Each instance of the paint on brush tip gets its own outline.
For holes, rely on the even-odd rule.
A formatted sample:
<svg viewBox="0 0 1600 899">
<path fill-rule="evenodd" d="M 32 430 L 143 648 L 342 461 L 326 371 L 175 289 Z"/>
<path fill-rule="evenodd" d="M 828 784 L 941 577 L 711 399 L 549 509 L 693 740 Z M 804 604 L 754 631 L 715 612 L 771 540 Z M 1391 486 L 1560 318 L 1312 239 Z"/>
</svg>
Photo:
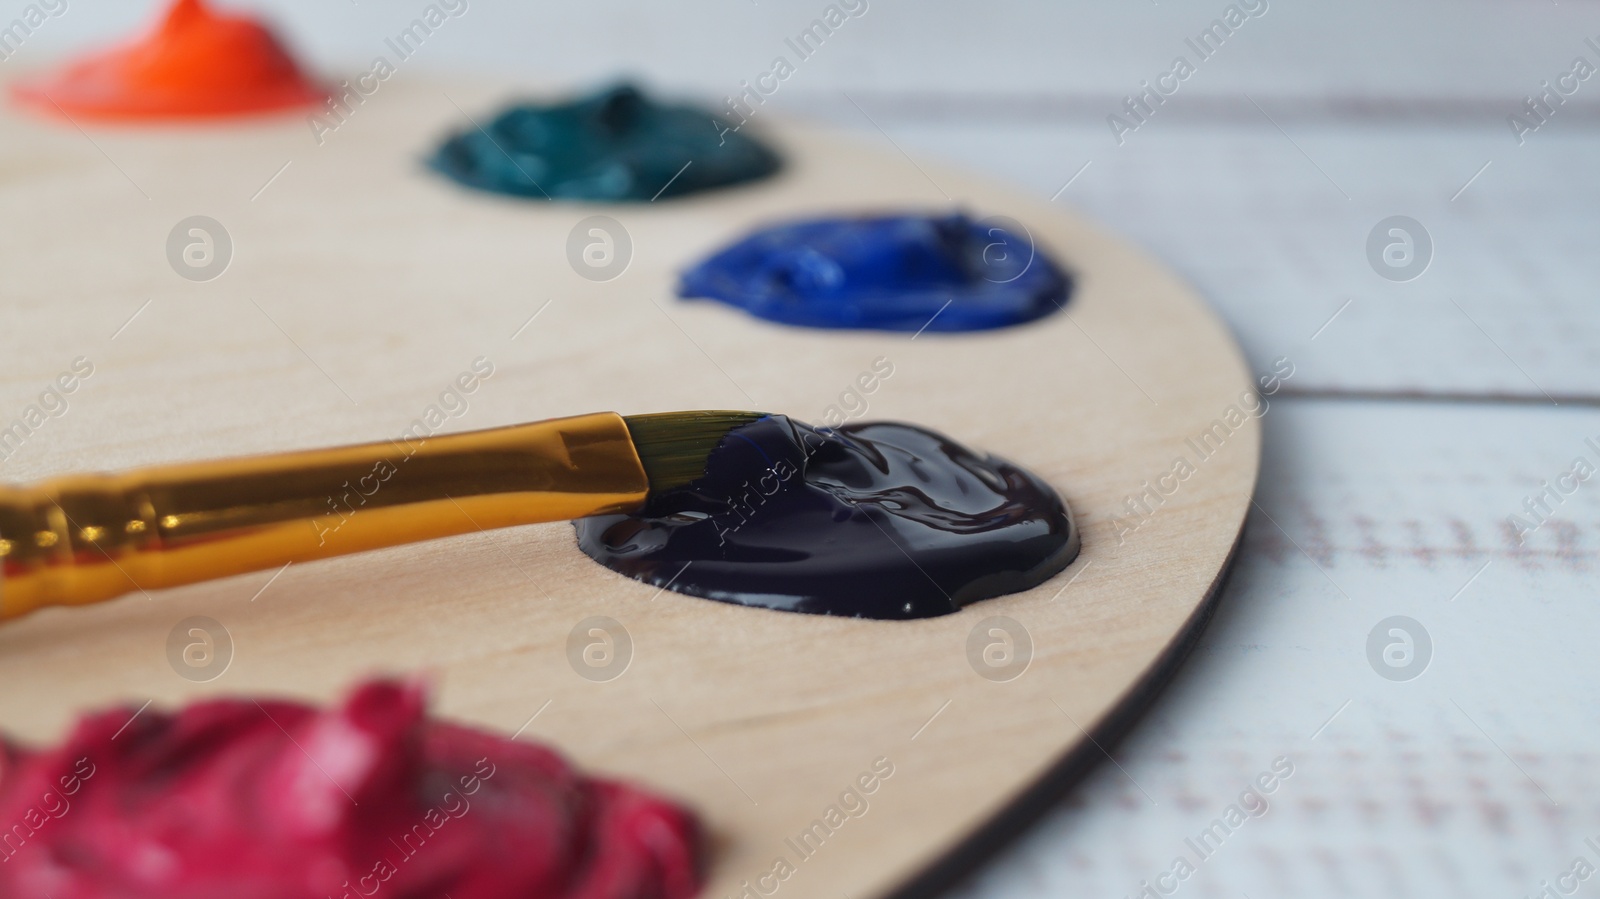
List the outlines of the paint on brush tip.
<svg viewBox="0 0 1600 899">
<path fill-rule="evenodd" d="M 85 716 L 60 745 L 34 751 L 0 740 L 0 817 L 10 828 L 0 852 L 0 895 L 119 899 L 214 899 L 218 897 L 361 897 L 381 893 L 399 899 L 526 899 L 689 899 L 702 887 L 702 832 L 691 812 L 625 784 L 585 777 L 552 751 L 536 744 L 426 718 L 419 685 L 379 680 L 360 685 L 342 704 L 325 709 L 279 700 L 225 699 L 195 703 L 175 713 L 128 707 Z"/>
<path fill-rule="evenodd" d="M 1080 537 L 1063 500 L 1036 475 L 1001 459 L 979 454 L 934 431 L 899 423 L 853 423 L 835 429 L 815 428 L 776 414 L 733 430 L 708 458 L 706 476 L 684 487 L 653 496 L 645 509 L 635 514 L 599 516 L 575 522 L 580 549 L 601 564 L 648 584 L 707 599 L 795 612 L 883 619 L 910 619 L 949 614 L 974 601 L 1033 588 L 1062 570 L 1078 555 Z"/>
<path fill-rule="evenodd" d="M 732 130 L 712 112 L 691 106 L 659 103 L 631 84 L 621 84 L 575 100 L 545 105 L 528 103 L 509 106 L 480 127 L 468 127 L 446 140 L 429 159 L 430 167 L 463 185 L 490 192 L 533 199 L 604 201 L 647 201 L 682 196 L 765 178 L 780 169 L 780 159 L 773 151 L 751 137 Z"/>
<path fill-rule="evenodd" d="M 84 56 L 51 73 L 15 84 L 11 95 L 19 104 L 55 115 L 97 120 L 179 120 L 269 112 L 322 103 L 327 93 L 304 74 L 286 49 L 268 28 L 253 18 L 214 10 L 201 0 L 176 0 L 153 32 L 131 42 Z"/>
<path fill-rule="evenodd" d="M 680 297 L 714 299 L 771 321 L 805 327 L 945 332 L 977 331 L 1022 324 L 1050 314 L 1065 306 L 1072 286 L 1070 277 L 1033 241 L 1025 226 L 1002 216 L 976 221 L 961 213 L 942 215 L 914 214 L 800 220 L 758 229 L 682 273 L 678 290 Z"/>
</svg>

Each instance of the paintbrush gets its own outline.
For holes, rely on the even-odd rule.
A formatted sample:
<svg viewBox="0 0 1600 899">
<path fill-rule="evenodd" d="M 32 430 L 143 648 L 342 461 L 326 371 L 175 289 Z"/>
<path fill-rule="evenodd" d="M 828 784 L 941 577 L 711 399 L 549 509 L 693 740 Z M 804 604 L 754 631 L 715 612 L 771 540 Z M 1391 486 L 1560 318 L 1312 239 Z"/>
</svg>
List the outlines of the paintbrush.
<svg viewBox="0 0 1600 899">
<path fill-rule="evenodd" d="M 134 592 L 181 585 L 317 559 L 489 529 L 637 510 L 654 494 L 686 484 L 704 474 L 707 457 L 731 430 L 763 417 L 758 412 L 692 411 L 633 416 L 599 413 L 458 434 L 400 439 L 355 446 L 160 466 L 114 474 L 71 475 L 33 485 L 0 486 L 0 618 L 13 618 L 48 605 L 87 604 Z"/>
</svg>

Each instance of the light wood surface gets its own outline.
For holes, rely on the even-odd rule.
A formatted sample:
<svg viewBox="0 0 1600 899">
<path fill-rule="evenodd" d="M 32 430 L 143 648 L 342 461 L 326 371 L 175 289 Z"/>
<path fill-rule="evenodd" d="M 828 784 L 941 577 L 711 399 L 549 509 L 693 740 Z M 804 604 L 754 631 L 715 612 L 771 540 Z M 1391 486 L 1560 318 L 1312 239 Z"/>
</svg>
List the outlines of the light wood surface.
<svg viewBox="0 0 1600 899">
<path fill-rule="evenodd" d="M 0 696 L 0 721 L 17 737 L 51 739 L 80 710 L 114 701 L 170 706 L 198 696 L 260 692 L 328 700 L 366 673 L 428 671 L 437 683 L 439 714 L 558 745 L 587 768 L 633 778 L 695 805 L 715 836 L 709 896 L 733 895 L 786 856 L 798 869 L 780 886 L 785 895 L 874 897 L 911 881 L 1015 802 L 1069 754 L 1078 768 L 1102 758 L 1083 730 L 1104 727 L 1165 672 L 1211 596 L 1244 522 L 1258 463 L 1259 427 L 1250 418 L 1121 544 L 1113 524 L 1127 497 L 1156 482 L 1254 383 L 1227 334 L 1189 288 L 1143 254 L 1048 205 L 876 146 L 775 124 L 767 133 L 791 159 L 787 174 L 767 184 L 692 201 L 606 208 L 521 203 L 466 193 L 423 172 L 417 160 L 439 134 L 485 114 L 498 92 L 394 81 L 319 146 L 295 117 L 235 130 L 104 131 L 0 117 L 0 194 L 27 218 L 1 250 L 8 281 L 4 422 L 81 355 L 95 372 L 0 468 L 7 478 L 398 436 L 479 356 L 495 366 L 450 430 L 606 409 L 629 413 L 698 407 L 759 408 L 817 421 L 879 356 L 894 364 L 864 417 L 913 420 L 1029 466 L 1059 488 L 1085 530 L 1083 556 L 1049 584 L 942 618 L 904 623 L 835 620 L 724 606 L 651 589 L 600 569 L 577 551 L 566 524 L 497 532 L 246 576 L 75 611 L 52 610 L 0 630 L 0 679 L 29 686 Z M 720 306 L 673 299 L 672 272 L 755 223 L 800 212 L 949 207 L 1020 219 L 1080 280 L 1068 313 L 1022 328 L 982 335 L 826 334 L 767 325 Z M 221 220 L 235 243 L 231 268 L 211 283 L 180 280 L 164 257 L 168 230 L 193 213 Z M 597 212 L 622 222 L 634 245 L 628 271 L 606 284 L 580 278 L 566 260 L 568 231 Z M 170 630 L 194 614 L 226 626 L 236 653 L 222 677 L 200 685 L 177 675 L 165 652 Z M 626 673 L 602 684 L 580 676 L 567 658 L 568 633 L 592 615 L 621 621 L 634 647 Z M 991 615 L 1015 619 L 1032 639 L 1031 665 L 1004 684 L 981 678 L 967 656 L 968 632 Z M 880 758 L 895 771 L 811 858 L 801 862 L 784 841 L 799 834 Z"/>
</svg>

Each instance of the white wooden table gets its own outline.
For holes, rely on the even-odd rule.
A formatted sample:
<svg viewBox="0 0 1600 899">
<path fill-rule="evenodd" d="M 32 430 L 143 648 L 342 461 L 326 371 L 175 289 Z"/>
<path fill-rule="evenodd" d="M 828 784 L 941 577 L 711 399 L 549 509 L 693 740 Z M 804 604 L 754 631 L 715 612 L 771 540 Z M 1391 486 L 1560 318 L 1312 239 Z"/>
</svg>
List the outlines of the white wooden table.
<svg viewBox="0 0 1600 899">
<path fill-rule="evenodd" d="M 1583 859 L 1600 868 L 1595 571 L 1600 562 L 1600 482 L 1586 483 L 1520 543 L 1506 519 L 1581 456 L 1600 469 L 1600 346 L 1600 317 L 1592 311 L 1600 267 L 1600 78 L 1587 81 L 1519 146 L 1506 119 L 1583 57 L 1600 67 L 1600 8 L 1574 1 L 1261 4 L 1120 147 L 1106 121 L 1141 84 L 1161 77 L 1227 3 L 1128 1 L 1090 5 L 871 1 L 786 79 L 762 112 L 809 118 L 894 144 L 908 159 L 952 159 L 1073 205 L 1149 247 L 1194 281 L 1229 321 L 1257 370 L 1287 356 L 1296 371 L 1266 417 L 1265 463 L 1256 511 L 1219 613 L 1190 662 L 1113 756 L 1032 829 L 954 891 L 970 896 L 1136 896 L 1148 883 L 1198 896 L 1535 895 Z M 717 98 L 743 90 L 827 4 L 744 0 L 691 3 L 520 4 L 472 0 L 401 68 L 584 84 L 629 71 L 664 89 Z M 263 3 L 325 70 L 361 70 L 425 3 Z M 143 4 L 74 0 L 0 65 L 20 65 L 132 27 L 150 14 Z M 1368 231 L 1393 214 L 1421 221 L 1434 245 L 1432 264 L 1409 283 L 1380 278 L 1366 251 Z M 1396 614 L 1418 621 L 1433 644 L 1426 671 L 1408 682 L 1386 679 L 1368 655 L 1368 632 Z M 1294 767 L 1253 816 L 1202 860 L 1190 846 L 1280 756 Z M 1181 857 L 1196 867 L 1185 880 L 1161 879 Z M 0 23 L 26 5 L 5 0 Z"/>
</svg>

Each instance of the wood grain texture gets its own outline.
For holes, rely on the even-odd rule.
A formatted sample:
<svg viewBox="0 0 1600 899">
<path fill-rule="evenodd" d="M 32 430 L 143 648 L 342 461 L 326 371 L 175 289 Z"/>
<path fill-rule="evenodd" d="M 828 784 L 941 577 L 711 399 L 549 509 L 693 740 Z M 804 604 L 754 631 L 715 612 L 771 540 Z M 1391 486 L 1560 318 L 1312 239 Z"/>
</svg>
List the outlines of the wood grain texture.
<svg viewBox="0 0 1600 899">
<path fill-rule="evenodd" d="M 1236 565 L 1218 607 L 1191 658 L 1119 747 L 1036 827 L 951 895 L 955 897 L 1134 896 L 1182 856 L 1198 868 L 1178 896 L 1538 896 L 1581 856 L 1591 862 L 1600 808 L 1600 753 L 1596 753 L 1594 635 L 1600 626 L 1593 585 L 1600 560 L 1600 494 L 1591 478 L 1521 543 L 1505 520 L 1580 456 L 1599 461 L 1600 417 L 1593 409 L 1275 397 L 1265 424 L 1261 485 Z M 1417 679 L 1400 683 L 1378 676 L 1366 646 L 1374 626 L 1392 615 L 1410 616 L 1431 635 L 1432 660 Z M 1270 810 L 1251 819 L 1208 859 L 1189 847 L 1278 756 L 1290 759 L 1295 773 L 1265 799 Z"/>
<path fill-rule="evenodd" d="M 170 706 L 198 696 L 259 692 L 329 700 L 366 673 L 427 671 L 436 679 L 440 714 L 555 744 L 590 769 L 625 775 L 686 800 L 703 812 L 716 842 L 708 896 L 733 895 L 786 855 L 799 869 L 781 885 L 785 895 L 878 896 L 902 884 L 1008 805 L 1135 694 L 1208 597 L 1240 532 L 1257 472 L 1259 429 L 1249 417 L 1203 460 L 1186 444 L 1249 397 L 1253 382 L 1226 332 L 1188 287 L 1140 252 L 1045 204 L 885 150 L 780 125 L 765 133 L 790 156 L 790 169 L 771 183 L 691 201 L 605 208 L 521 203 L 466 193 L 423 172 L 417 160 L 436 137 L 488 109 L 495 91 L 392 82 L 320 146 L 295 117 L 234 130 L 92 131 L 5 116 L 0 123 L 0 194 L 29 221 L 0 251 L 9 281 L 0 421 L 19 414 L 73 358 L 92 359 L 95 373 L 0 466 L 7 478 L 398 436 L 479 356 L 495 368 L 448 429 L 480 427 L 602 409 L 633 413 L 699 407 L 751 407 L 818 420 L 879 356 L 895 366 L 864 415 L 920 422 L 1028 466 L 1060 489 L 1085 531 L 1083 556 L 1051 583 L 937 619 L 892 624 L 795 616 L 699 601 L 619 578 L 580 555 L 565 524 L 488 533 L 125 599 L 93 609 L 46 612 L 0 630 L 0 678 L 32 687 L 0 697 L 0 722 L 21 738 L 49 739 L 80 710 L 113 701 Z M 1031 326 L 982 335 L 829 334 L 770 326 L 719 306 L 674 300 L 672 272 L 755 223 L 798 212 L 951 206 L 1022 220 L 1080 279 L 1070 310 Z M 235 258 L 219 280 L 197 284 L 177 278 L 164 256 L 167 231 L 188 214 L 212 215 L 231 231 Z M 215 617 L 231 634 L 236 653 L 225 675 L 204 685 L 178 677 L 165 654 L 169 631 L 191 614 Z M 634 258 L 623 276 L 603 284 L 581 278 L 567 261 L 568 232 L 595 212 L 615 217 L 631 235 Z M 965 648 L 975 624 L 993 615 L 1014 618 L 1032 638 L 1031 667 L 1006 684 L 978 677 Z M 627 672 L 603 684 L 580 677 L 566 655 L 574 625 L 597 614 L 621 621 L 634 645 Z M 805 862 L 786 846 L 880 758 L 895 766 L 860 818 L 850 818 Z M 1193 460 L 1194 473 L 1124 542 L 1113 527 L 1127 497 L 1172 471 L 1176 456 Z"/>
</svg>

